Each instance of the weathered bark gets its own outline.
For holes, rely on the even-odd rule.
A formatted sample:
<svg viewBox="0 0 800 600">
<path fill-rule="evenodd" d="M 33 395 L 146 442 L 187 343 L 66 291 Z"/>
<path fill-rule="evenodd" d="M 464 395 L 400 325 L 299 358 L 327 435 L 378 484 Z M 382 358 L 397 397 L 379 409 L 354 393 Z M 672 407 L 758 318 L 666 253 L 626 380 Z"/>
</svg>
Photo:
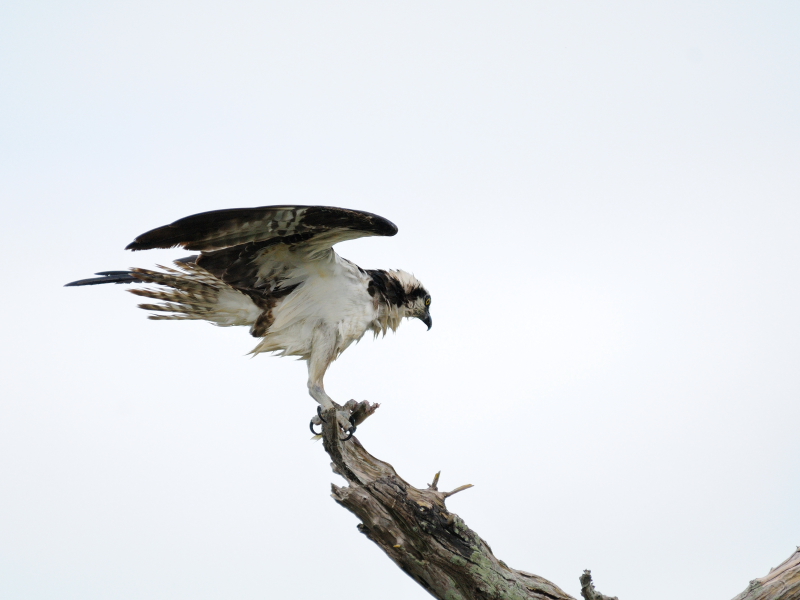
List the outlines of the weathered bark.
<svg viewBox="0 0 800 600">
<path fill-rule="evenodd" d="M 591 573 L 589 570 L 585 570 L 583 574 L 579 578 L 581 585 L 581 593 L 584 599 L 585 600 L 619 600 L 615 597 L 611 597 L 603 595 L 595 590 L 591 577 Z"/>
<path fill-rule="evenodd" d="M 382 549 L 391 560 L 432 595 L 441 600 L 576 600 L 554 584 L 539 576 L 513 569 L 495 557 L 488 544 L 445 506 L 445 498 L 471 486 L 465 485 L 446 493 L 438 490 L 438 472 L 426 489 L 418 489 L 403 480 L 391 465 L 370 455 L 355 437 L 343 442 L 332 410 L 323 414 L 323 445 L 333 462 L 332 469 L 349 482 L 347 487 L 332 486 L 332 497 L 361 520 L 358 529 Z M 790 558 L 763 578 L 751 581 L 749 588 L 733 600 L 800 600 L 800 548 Z M 360 424 L 378 408 L 377 404 L 350 401 L 344 408 L 350 411 L 356 424 Z M 595 591 L 589 570 L 580 577 L 583 600 L 617 600 Z"/>
<path fill-rule="evenodd" d="M 736 596 L 733 600 L 800 600 L 800 547 L 797 547 L 796 551 L 786 560 L 777 567 L 772 569 L 766 576 L 752 580 L 745 591 Z"/>
</svg>

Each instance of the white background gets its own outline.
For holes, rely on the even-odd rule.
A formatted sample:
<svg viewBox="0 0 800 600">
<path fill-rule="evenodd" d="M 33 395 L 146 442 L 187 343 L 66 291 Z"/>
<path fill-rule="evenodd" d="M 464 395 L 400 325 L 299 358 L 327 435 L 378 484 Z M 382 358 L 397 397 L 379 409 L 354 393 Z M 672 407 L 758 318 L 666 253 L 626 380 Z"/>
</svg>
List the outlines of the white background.
<svg viewBox="0 0 800 600">
<path fill-rule="evenodd" d="M 414 320 L 386 339 L 361 341 L 334 364 L 325 382 L 333 398 L 381 401 L 382 409 L 358 431 L 365 446 L 421 488 L 442 468 L 441 488 L 476 484 L 448 503 L 509 565 L 542 575 L 578 597 L 580 572 L 589 567 L 601 592 L 630 600 L 731 598 L 800 545 L 800 283 L 800 6 L 795 2 L 147 2 L 28 2 L 6 2 L 0 10 L 0 194 L 2 198 L 2 398 L 0 402 L 0 597 L 7 599 L 420 599 L 429 597 L 356 530 L 356 519 L 329 499 L 330 461 L 306 430 L 315 405 L 306 393 L 303 362 L 245 354 L 256 344 L 246 330 L 147 320 L 123 287 L 63 288 L 63 284 L 101 270 L 164 264 L 185 250 L 128 254 L 121 249 L 140 232 L 210 209 L 285 203 L 337 205 L 376 212 L 397 223 L 399 236 L 343 243 L 337 251 L 366 268 L 402 268 L 414 272 L 433 294 L 433 330 Z"/>
</svg>

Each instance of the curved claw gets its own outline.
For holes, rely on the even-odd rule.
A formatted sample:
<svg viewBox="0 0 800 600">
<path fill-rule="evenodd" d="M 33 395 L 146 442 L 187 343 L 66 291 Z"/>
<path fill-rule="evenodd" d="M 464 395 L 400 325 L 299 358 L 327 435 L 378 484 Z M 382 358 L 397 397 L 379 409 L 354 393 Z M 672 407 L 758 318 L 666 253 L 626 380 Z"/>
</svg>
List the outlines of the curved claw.
<svg viewBox="0 0 800 600">
<path fill-rule="evenodd" d="M 340 441 L 346 441 L 353 437 L 357 427 L 355 423 L 355 415 L 350 415 L 348 419 L 350 423 L 350 427 L 345 430 L 346 437 L 340 439 Z M 312 433 L 316 436 L 322 435 L 322 429 L 319 433 L 314 430 L 315 420 L 317 418 L 324 423 L 328 422 L 323 418 L 321 406 L 317 406 L 317 416 L 309 422 L 309 427 Z"/>
<path fill-rule="evenodd" d="M 352 425 L 347 431 L 347 437 L 341 438 L 339 440 L 343 442 L 348 440 L 353 437 L 353 433 L 354 434 L 356 430 L 356 426 Z"/>
</svg>

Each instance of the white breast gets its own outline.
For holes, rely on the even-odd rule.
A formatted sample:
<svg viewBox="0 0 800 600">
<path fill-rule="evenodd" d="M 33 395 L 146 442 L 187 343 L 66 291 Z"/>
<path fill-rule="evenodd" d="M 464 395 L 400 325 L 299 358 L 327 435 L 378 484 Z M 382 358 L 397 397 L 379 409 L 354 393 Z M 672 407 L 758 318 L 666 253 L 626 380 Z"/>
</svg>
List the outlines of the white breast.
<svg viewBox="0 0 800 600">
<path fill-rule="evenodd" d="M 337 354 L 362 337 L 376 316 L 373 300 L 367 291 L 368 277 L 356 266 L 332 252 L 328 259 L 298 265 L 291 278 L 303 282 L 297 289 L 287 296 L 273 309 L 274 321 L 267 335 L 253 352 L 278 351 L 286 355 L 294 355 L 307 358 L 311 351 L 311 342 L 315 328 L 320 327 L 330 328 L 337 336 Z"/>
</svg>

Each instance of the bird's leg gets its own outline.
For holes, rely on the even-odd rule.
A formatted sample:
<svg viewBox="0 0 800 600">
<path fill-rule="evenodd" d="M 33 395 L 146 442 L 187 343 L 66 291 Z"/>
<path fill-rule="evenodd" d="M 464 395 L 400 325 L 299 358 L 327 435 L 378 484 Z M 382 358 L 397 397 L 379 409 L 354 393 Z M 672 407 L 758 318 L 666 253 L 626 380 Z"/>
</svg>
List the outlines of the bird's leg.
<svg viewBox="0 0 800 600">
<path fill-rule="evenodd" d="M 321 434 L 314 430 L 314 425 L 321 425 L 323 422 L 327 422 L 323 413 L 333 410 L 337 424 L 348 436 L 342 439 L 345 441 L 351 437 L 356 430 L 356 426 L 350 412 L 344 409 L 331 400 L 320 383 L 313 383 L 309 380 L 309 393 L 320 405 L 317 410 L 317 414 L 311 419 L 310 428 L 314 435 L 319 435 Z"/>
<path fill-rule="evenodd" d="M 309 374 L 308 385 L 309 393 L 319 404 L 317 415 L 311 419 L 310 428 L 315 435 L 320 435 L 313 429 L 314 425 L 321 425 L 325 420 L 322 413 L 333 409 L 337 423 L 342 430 L 348 434 L 345 440 L 351 438 L 356 428 L 349 411 L 344 410 L 331 399 L 324 390 L 323 377 L 334 357 L 335 339 L 335 334 L 328 334 L 323 330 L 318 329 L 314 334 L 311 357 L 308 361 L 308 368 Z"/>
</svg>

